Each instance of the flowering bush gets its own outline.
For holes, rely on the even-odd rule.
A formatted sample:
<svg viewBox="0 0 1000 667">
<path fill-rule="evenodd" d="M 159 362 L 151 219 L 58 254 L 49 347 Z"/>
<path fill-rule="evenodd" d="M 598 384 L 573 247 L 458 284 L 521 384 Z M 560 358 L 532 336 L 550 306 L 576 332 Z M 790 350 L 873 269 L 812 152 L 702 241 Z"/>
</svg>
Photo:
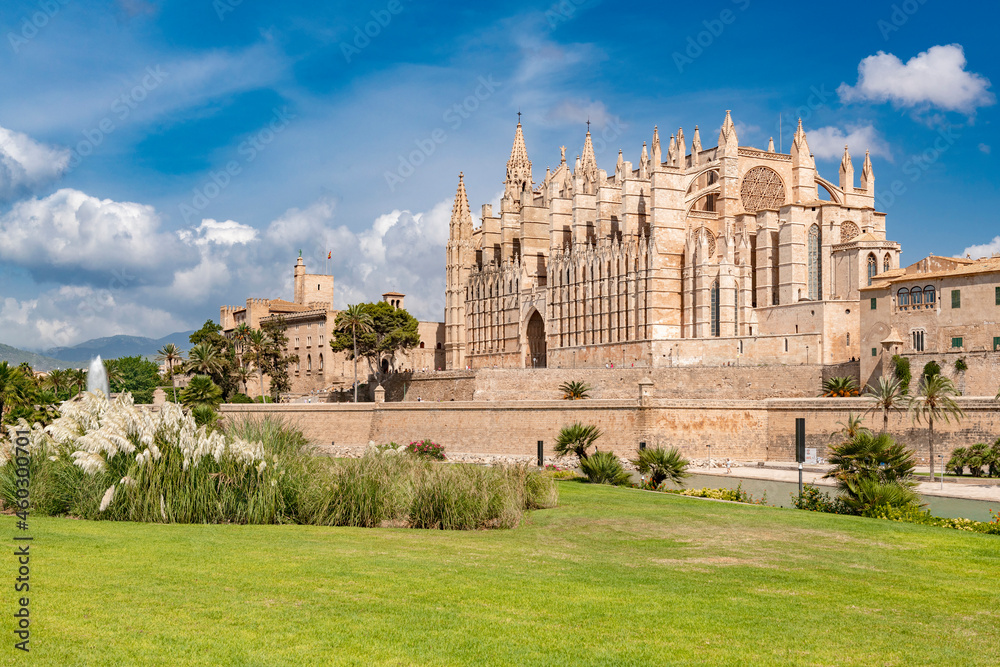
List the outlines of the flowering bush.
<svg viewBox="0 0 1000 667">
<path fill-rule="evenodd" d="M 906 507 L 878 506 L 862 512 L 863 516 L 901 522 L 913 523 L 981 533 L 1000 535 L 1000 515 L 990 511 L 994 517 L 993 521 L 983 522 L 962 518 L 945 518 L 932 516 L 929 511 L 910 506 Z"/>
<path fill-rule="evenodd" d="M 667 489 L 663 492 L 686 496 L 716 499 L 749 504 L 766 505 L 766 494 L 759 500 L 754 499 L 752 495 L 742 489 L 741 482 L 736 489 L 723 488 L 713 489 L 709 488 L 695 489 Z"/>
<path fill-rule="evenodd" d="M 428 439 L 412 442 L 407 446 L 406 451 L 421 458 L 436 460 L 445 460 L 444 447 L 435 443 Z"/>
</svg>

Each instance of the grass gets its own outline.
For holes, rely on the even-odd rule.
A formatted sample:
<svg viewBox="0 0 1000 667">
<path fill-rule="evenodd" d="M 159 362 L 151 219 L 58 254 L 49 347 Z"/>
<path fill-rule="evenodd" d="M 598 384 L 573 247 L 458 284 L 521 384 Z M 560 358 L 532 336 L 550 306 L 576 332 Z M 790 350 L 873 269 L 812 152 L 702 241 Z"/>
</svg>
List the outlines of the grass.
<svg viewBox="0 0 1000 667">
<path fill-rule="evenodd" d="M 561 482 L 559 508 L 530 513 L 526 524 L 509 532 L 226 525 L 157 525 L 32 517 L 32 664 L 113 664 L 391 664 L 646 665 L 650 664 L 831 665 L 996 664 L 1000 642 L 1000 538 L 877 520 L 717 502 L 574 482 Z M 13 592 L 4 595 L 2 663 L 27 665 L 29 658 L 12 651 Z M 16 518 L 0 517 L 10 537 Z M 13 579 L 13 557 L 7 556 L 5 572 Z"/>
</svg>

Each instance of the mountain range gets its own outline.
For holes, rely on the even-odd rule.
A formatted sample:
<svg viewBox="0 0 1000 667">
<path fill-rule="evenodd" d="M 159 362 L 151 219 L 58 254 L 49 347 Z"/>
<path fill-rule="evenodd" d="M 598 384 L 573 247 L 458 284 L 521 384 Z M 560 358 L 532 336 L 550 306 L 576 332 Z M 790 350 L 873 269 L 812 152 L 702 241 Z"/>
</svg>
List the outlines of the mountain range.
<svg viewBox="0 0 1000 667">
<path fill-rule="evenodd" d="M 49 371 L 57 368 L 82 367 L 87 363 L 82 361 L 73 362 L 56 359 L 46 356 L 12 347 L 4 344 L 0 344 L 0 361 L 7 361 L 10 365 L 15 366 L 27 362 L 35 371 Z"/>
<path fill-rule="evenodd" d="M 158 339 L 135 336 L 119 335 L 88 340 L 71 347 L 58 347 L 44 350 L 43 354 L 48 357 L 71 362 L 89 361 L 99 354 L 104 360 L 127 356 L 142 356 L 152 358 L 156 356 L 158 350 L 168 343 L 173 343 L 185 352 L 191 347 L 189 337 L 195 331 L 184 331 L 171 334 Z"/>
</svg>

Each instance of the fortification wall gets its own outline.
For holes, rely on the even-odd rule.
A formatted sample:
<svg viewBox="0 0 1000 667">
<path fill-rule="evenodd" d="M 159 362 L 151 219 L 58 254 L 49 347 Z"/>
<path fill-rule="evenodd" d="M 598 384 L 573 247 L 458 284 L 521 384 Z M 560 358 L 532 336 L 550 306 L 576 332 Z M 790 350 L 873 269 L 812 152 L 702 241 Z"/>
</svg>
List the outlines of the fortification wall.
<svg viewBox="0 0 1000 667">
<path fill-rule="evenodd" d="M 756 401 L 648 399 L 642 407 L 637 399 L 625 400 L 594 399 L 582 401 L 475 401 L 434 403 L 223 405 L 222 412 L 227 419 L 240 415 L 278 414 L 294 422 L 321 451 L 339 447 L 364 447 L 369 441 L 406 443 L 429 437 L 455 453 L 535 455 L 537 441 L 542 439 L 548 456 L 560 428 L 575 422 L 597 425 L 604 433 L 598 446 L 628 456 L 634 455 L 640 441 L 652 446 L 678 446 L 687 457 L 705 458 L 710 443 L 713 457 L 729 457 L 740 460 L 785 461 L 794 460 L 794 418 L 806 418 L 807 447 L 816 447 L 824 458 L 833 437 L 850 413 L 863 414 L 871 404 L 867 399 L 772 399 Z M 935 422 L 935 450 L 947 458 L 954 447 L 993 441 L 1000 433 L 1000 413 L 994 400 L 960 398 L 966 417 L 959 423 Z M 914 425 L 908 415 L 898 413 L 891 416 L 890 432 L 917 451 L 918 458 L 927 456 L 927 431 L 923 425 Z M 882 427 L 881 413 L 866 416 L 866 425 L 877 430 Z"/>
<path fill-rule="evenodd" d="M 656 398 L 687 399 L 744 399 L 814 397 L 820 393 L 825 369 L 819 366 L 742 366 L 657 368 L 515 369 L 482 369 L 472 372 L 414 374 L 406 392 L 405 401 L 415 401 L 419 397 L 424 401 L 484 401 L 557 400 L 563 398 L 558 386 L 569 381 L 582 381 L 591 386 L 590 396 L 594 399 L 634 400 L 638 398 L 638 382 L 647 377 L 654 381 L 652 396 Z"/>
</svg>

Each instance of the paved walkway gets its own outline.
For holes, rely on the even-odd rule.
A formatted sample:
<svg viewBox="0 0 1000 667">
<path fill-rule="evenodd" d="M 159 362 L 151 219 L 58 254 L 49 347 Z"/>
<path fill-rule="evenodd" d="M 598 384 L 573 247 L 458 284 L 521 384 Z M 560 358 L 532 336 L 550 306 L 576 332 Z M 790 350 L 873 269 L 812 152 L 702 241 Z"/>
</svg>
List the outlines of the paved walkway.
<svg viewBox="0 0 1000 667">
<path fill-rule="evenodd" d="M 1000 502 L 1000 484 L 995 480 L 982 480 L 981 484 L 958 483 L 951 478 L 946 478 L 943 487 L 939 481 L 918 483 L 915 490 L 922 495 L 947 497 Z M 798 469 L 790 467 L 786 468 L 733 467 L 730 476 L 797 483 L 798 479 Z M 826 471 L 810 465 L 808 470 L 803 470 L 803 482 L 819 486 L 834 486 L 832 479 L 822 479 Z M 690 467 L 690 473 L 727 476 L 725 468 Z"/>
</svg>

